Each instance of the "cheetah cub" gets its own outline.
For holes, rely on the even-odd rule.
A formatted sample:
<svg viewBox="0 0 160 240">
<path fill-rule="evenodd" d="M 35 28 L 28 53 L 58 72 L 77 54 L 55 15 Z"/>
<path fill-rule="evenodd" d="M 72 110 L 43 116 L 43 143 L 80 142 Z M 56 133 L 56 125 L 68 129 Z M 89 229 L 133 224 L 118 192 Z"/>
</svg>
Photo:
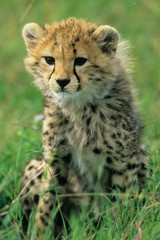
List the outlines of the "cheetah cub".
<svg viewBox="0 0 160 240">
<path fill-rule="evenodd" d="M 129 188 L 133 192 L 143 189 L 145 182 L 145 177 L 149 177 L 149 171 L 145 166 L 149 160 L 145 154 L 141 143 L 142 127 L 131 87 L 131 82 L 125 62 L 126 43 L 119 41 L 119 34 L 116 29 L 107 25 L 101 26 L 73 18 L 47 25 L 43 28 L 35 23 L 28 23 L 23 30 L 23 36 L 27 49 L 28 54 L 24 61 L 27 69 L 35 77 L 35 83 L 44 95 L 43 136 L 44 157 L 31 160 L 24 172 L 23 181 L 24 192 L 23 207 L 25 213 L 29 214 L 32 208 L 36 209 L 35 225 L 37 230 L 37 239 L 41 238 L 47 228 L 52 227 L 56 237 L 61 231 L 61 226 L 72 211 L 79 211 L 81 204 L 87 200 L 83 193 L 96 193 L 97 179 L 99 179 L 99 193 L 113 193 L 118 189 L 123 193 Z M 104 199 L 100 198 L 97 204 L 101 204 Z M 101 168 L 101 178 L 97 176 Z"/>
</svg>

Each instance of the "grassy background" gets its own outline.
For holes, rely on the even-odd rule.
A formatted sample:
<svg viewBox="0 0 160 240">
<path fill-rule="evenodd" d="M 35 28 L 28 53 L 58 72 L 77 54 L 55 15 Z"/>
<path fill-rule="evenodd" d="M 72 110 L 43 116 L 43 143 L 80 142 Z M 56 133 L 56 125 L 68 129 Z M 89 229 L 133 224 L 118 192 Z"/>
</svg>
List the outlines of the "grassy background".
<svg viewBox="0 0 160 240">
<path fill-rule="evenodd" d="M 142 118 L 145 125 L 145 133 L 144 140 L 149 154 L 151 158 L 151 166 L 153 170 L 153 180 L 149 187 L 153 194 L 148 203 L 142 210 L 137 210 L 137 219 L 136 225 L 130 217 L 124 225 L 121 221 L 122 216 L 128 213 L 126 208 L 117 216 L 117 220 L 113 225 L 107 211 L 106 216 L 105 227 L 99 231 L 96 239 L 126 239 L 134 239 L 137 233 L 138 223 L 142 230 L 143 234 L 143 239 L 160 239 L 160 200 L 158 203 L 155 198 L 155 193 L 160 197 L 160 104 L 160 4 L 160 0 L 118 0 L 91 0 L 87 1 L 83 0 L 79 1 L 69 0 L 9 0 L 0 2 L 0 21 L 1 25 L 0 44 L 0 136 L 0 209 L 9 204 L 17 197 L 20 190 L 20 179 L 24 168 L 28 161 L 41 150 L 41 123 L 35 123 L 34 119 L 35 115 L 41 113 L 43 102 L 42 97 L 38 90 L 32 85 L 32 78 L 24 69 L 23 59 L 26 53 L 24 44 L 21 35 L 22 27 L 29 22 L 36 22 L 42 25 L 48 23 L 72 16 L 81 17 L 98 24 L 108 24 L 113 26 L 118 29 L 124 39 L 129 40 L 132 46 L 132 55 L 134 59 L 134 74 L 133 72 L 134 85 L 138 90 L 138 97 L 142 111 Z M 21 225 L 22 214 L 18 200 L 7 212 L 8 213 L 0 217 L 0 239 L 20 239 Z M 81 228 L 71 219 L 73 231 L 73 239 L 82 239 L 86 230 L 82 221 Z M 90 234 L 87 239 L 93 239 L 94 234 Z M 88 226 L 92 223 L 88 219 Z M 140 224 L 142 219 L 144 224 Z"/>
</svg>

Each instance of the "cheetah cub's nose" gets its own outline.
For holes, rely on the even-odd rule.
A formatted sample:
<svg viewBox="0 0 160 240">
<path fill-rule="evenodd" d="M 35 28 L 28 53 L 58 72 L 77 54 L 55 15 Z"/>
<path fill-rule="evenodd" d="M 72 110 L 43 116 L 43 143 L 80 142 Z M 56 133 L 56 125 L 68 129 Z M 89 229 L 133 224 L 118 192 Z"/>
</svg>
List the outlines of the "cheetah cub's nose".
<svg viewBox="0 0 160 240">
<path fill-rule="evenodd" d="M 57 79 L 56 81 L 61 88 L 63 90 L 66 85 L 70 82 L 70 79 Z"/>
</svg>

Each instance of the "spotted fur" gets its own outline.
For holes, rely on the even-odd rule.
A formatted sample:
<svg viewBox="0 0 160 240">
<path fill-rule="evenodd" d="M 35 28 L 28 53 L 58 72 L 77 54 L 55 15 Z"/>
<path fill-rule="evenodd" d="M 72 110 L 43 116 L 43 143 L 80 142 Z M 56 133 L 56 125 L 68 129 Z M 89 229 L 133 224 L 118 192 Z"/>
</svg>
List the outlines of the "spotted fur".
<svg viewBox="0 0 160 240">
<path fill-rule="evenodd" d="M 72 18 L 70 18 L 65 21 L 51 25 L 47 25 L 43 28 L 34 23 L 27 24 L 23 30 L 23 37 L 27 47 L 28 55 L 25 60 L 26 69 L 35 77 L 35 83 L 44 95 L 43 141 L 44 153 L 44 159 L 33 159 L 26 168 L 23 177 L 23 185 L 27 194 L 30 190 L 31 194 L 24 198 L 23 205 L 24 210 L 29 213 L 32 207 L 38 208 L 36 216 L 36 220 L 37 232 L 43 233 L 48 226 L 52 225 L 51 216 L 51 210 L 60 204 L 62 212 L 68 216 L 71 211 L 79 208 L 80 204 L 85 201 L 86 197 L 82 196 L 78 198 L 66 197 L 57 200 L 57 194 L 68 194 L 72 193 L 76 194 L 84 192 L 96 192 L 96 185 L 98 174 L 98 168 L 103 170 L 100 180 L 100 192 L 110 192 L 114 191 L 118 188 L 123 193 L 134 184 L 138 182 L 140 191 L 144 186 L 145 182 L 145 177 L 149 177 L 149 172 L 145 166 L 148 162 L 148 158 L 143 149 L 141 140 L 142 134 L 142 126 L 132 91 L 130 79 L 126 63 L 126 43 L 119 41 L 119 33 L 113 28 L 107 25 L 98 27 L 94 24 Z M 59 211 L 54 215 L 54 229 L 55 235 L 59 233 L 62 220 Z M 44 196 L 39 192 L 45 192 Z"/>
</svg>

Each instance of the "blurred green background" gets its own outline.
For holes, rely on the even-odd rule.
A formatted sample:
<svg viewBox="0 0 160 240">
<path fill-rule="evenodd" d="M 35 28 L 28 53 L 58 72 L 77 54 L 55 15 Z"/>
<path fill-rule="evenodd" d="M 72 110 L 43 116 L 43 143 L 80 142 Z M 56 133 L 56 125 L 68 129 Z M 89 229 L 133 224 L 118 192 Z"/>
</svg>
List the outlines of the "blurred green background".
<svg viewBox="0 0 160 240">
<path fill-rule="evenodd" d="M 131 47 L 131 55 L 134 60 L 133 84 L 137 91 L 138 99 L 140 103 L 139 107 L 142 111 L 142 118 L 145 128 L 144 140 L 148 151 L 152 159 L 155 163 L 154 172 L 160 173 L 159 155 L 160 151 L 160 0 L 81 0 L 79 1 L 73 0 L 2 0 L 0 2 L 0 150 L 1 154 L 0 161 L 0 207 L 4 206 L 15 199 L 20 190 L 20 178 L 27 161 L 35 155 L 41 150 L 41 123 L 35 123 L 34 117 L 43 111 L 43 100 L 39 91 L 32 83 L 32 78 L 25 70 L 23 60 L 26 54 L 25 46 L 21 36 L 21 32 L 24 25 L 29 22 L 35 22 L 43 26 L 46 23 L 50 23 L 73 16 L 97 23 L 98 25 L 107 24 L 115 27 L 121 34 L 123 38 L 130 41 Z M 154 178 L 156 190 L 159 185 L 159 181 L 158 174 Z M 5 221 L 10 223 L 10 215 L 6 216 Z M 14 218 L 15 219 L 21 214 L 16 212 Z"/>
</svg>

